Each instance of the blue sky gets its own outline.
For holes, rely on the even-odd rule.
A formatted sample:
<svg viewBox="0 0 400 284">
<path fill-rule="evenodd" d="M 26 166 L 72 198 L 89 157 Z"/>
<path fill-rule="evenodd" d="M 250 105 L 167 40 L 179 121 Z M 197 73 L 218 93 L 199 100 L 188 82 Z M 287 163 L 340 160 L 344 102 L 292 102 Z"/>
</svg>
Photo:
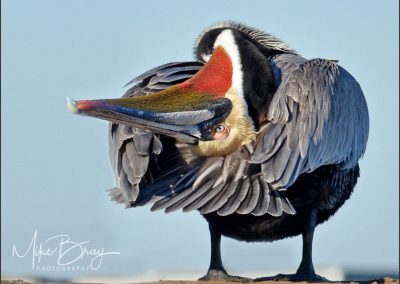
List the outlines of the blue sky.
<svg viewBox="0 0 400 284">
<path fill-rule="evenodd" d="M 361 177 L 352 197 L 331 220 L 317 228 L 315 237 L 314 262 L 317 266 L 335 266 L 370 269 L 397 269 L 399 244 L 399 175 L 399 130 L 398 1 L 311 1 L 180 1 L 176 0 L 164 1 L 77 1 L 31 1 L 2 1 L 1 115 L 2 169 L 1 178 L 2 196 L 2 273 L 21 276 L 38 275 L 54 277 L 71 277 L 93 275 L 138 275 L 147 270 L 207 270 L 209 258 L 209 240 L 206 222 L 198 213 L 151 213 L 148 207 L 127 210 L 109 201 L 105 190 L 115 185 L 108 157 L 107 122 L 72 115 L 67 111 L 65 101 L 67 96 L 79 99 L 111 98 L 123 95 L 123 85 L 135 76 L 155 66 L 172 61 L 191 60 L 193 42 L 200 32 L 210 24 L 227 19 L 239 21 L 273 34 L 285 41 L 307 58 L 334 58 L 357 79 L 363 89 L 370 111 L 370 135 L 366 154 L 361 162 Z M 34 271 L 31 267 L 31 259 L 12 257 L 13 244 L 21 250 L 28 247 L 36 229 L 40 240 L 67 233 L 76 241 L 90 241 L 92 246 L 122 253 L 105 257 L 101 269 L 95 272 Z M 247 244 L 223 238 L 222 253 L 226 267 L 233 273 L 297 267 L 301 256 L 301 237 L 270 243 Z"/>
</svg>

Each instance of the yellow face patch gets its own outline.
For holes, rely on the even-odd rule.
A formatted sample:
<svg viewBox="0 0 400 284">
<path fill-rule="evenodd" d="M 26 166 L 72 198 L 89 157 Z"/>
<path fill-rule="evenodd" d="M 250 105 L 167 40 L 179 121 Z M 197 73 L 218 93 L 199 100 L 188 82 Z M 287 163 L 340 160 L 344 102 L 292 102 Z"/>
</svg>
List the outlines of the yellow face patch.
<svg viewBox="0 0 400 284">
<path fill-rule="evenodd" d="M 232 153 L 238 150 L 243 145 L 255 141 L 256 133 L 253 122 L 247 113 L 247 107 L 242 99 L 240 99 L 234 88 L 231 88 L 225 96 L 227 98 L 231 100 L 232 104 L 232 111 L 226 119 L 225 124 L 229 129 L 229 136 L 223 140 L 205 141 L 201 141 L 196 145 L 189 146 L 193 153 L 200 156 L 224 156 Z"/>
</svg>

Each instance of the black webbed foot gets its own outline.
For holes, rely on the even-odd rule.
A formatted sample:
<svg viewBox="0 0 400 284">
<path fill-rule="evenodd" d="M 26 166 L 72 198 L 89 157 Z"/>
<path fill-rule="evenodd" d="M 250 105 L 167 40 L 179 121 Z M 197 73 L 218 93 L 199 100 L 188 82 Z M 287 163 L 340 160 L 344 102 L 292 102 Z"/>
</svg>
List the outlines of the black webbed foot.
<svg viewBox="0 0 400 284">
<path fill-rule="evenodd" d="M 317 274 L 313 273 L 297 273 L 295 274 L 279 274 L 275 276 L 258 278 L 254 281 L 260 282 L 261 281 L 288 281 L 299 282 L 303 281 L 312 282 L 330 282 L 329 280 Z"/>
<path fill-rule="evenodd" d="M 199 281 L 225 281 L 236 282 L 240 282 L 244 283 L 253 282 L 253 279 L 244 277 L 228 275 L 225 271 L 221 270 L 212 269 L 208 271 L 206 275 L 200 278 Z"/>
<path fill-rule="evenodd" d="M 300 273 L 296 273 L 296 274 L 277 274 L 273 280 L 277 281 L 284 280 L 292 281 L 297 282 L 301 281 L 316 282 L 329 282 L 329 280 L 315 273 L 309 274 Z"/>
</svg>

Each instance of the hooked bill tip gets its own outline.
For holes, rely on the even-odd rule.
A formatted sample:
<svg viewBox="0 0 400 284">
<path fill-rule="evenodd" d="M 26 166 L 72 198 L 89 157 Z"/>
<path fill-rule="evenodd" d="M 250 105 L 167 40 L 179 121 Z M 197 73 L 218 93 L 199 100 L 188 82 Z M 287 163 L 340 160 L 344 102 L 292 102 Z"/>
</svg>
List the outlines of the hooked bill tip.
<svg viewBox="0 0 400 284">
<path fill-rule="evenodd" d="M 75 101 L 72 99 L 68 97 L 67 98 L 67 106 L 68 110 L 72 113 L 77 113 L 79 110 L 77 106 L 76 101 Z"/>
</svg>

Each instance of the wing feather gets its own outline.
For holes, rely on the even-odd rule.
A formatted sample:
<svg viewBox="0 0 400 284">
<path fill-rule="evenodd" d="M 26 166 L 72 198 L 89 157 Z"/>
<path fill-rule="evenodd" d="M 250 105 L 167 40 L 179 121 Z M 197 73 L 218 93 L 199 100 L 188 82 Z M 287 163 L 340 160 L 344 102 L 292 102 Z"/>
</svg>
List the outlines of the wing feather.
<svg viewBox="0 0 400 284">
<path fill-rule="evenodd" d="M 204 192 L 204 194 L 202 194 L 200 198 L 198 198 L 195 200 L 190 204 L 190 208 L 194 208 L 192 210 L 200 209 L 207 203 L 215 197 L 224 186 L 224 184 L 217 185 L 216 187 L 212 187 L 215 181 L 211 180 L 209 180 L 198 188 L 197 190 L 200 192 Z M 183 207 L 179 207 L 175 209 L 179 209 Z"/>
<path fill-rule="evenodd" d="M 234 195 L 230 198 L 228 199 L 227 203 L 226 203 L 217 211 L 218 215 L 223 216 L 229 215 L 235 212 L 239 205 L 240 205 L 238 201 L 241 197 L 241 190 L 242 184 L 244 181 L 245 180 L 240 180 L 240 181 L 235 189 L 235 191 Z"/>
<path fill-rule="evenodd" d="M 252 214 L 256 216 L 260 216 L 266 214 L 268 210 L 270 199 L 270 190 L 269 186 L 265 181 L 263 175 L 260 175 L 258 179 L 262 193 L 262 199 L 260 199 L 261 203 L 259 207 L 258 208 L 256 207 L 255 211 L 252 212 Z"/>
<path fill-rule="evenodd" d="M 238 181 L 231 183 L 225 183 L 223 186 L 222 190 L 209 202 L 203 206 L 201 211 L 203 215 L 204 214 L 210 213 L 218 210 L 221 206 L 225 204 L 230 197 L 234 194 L 234 190 L 231 190 L 236 188 Z M 186 208 L 184 208 L 184 211 L 186 211 Z"/>
<path fill-rule="evenodd" d="M 242 214 L 249 214 L 253 211 L 257 204 L 260 196 L 260 189 L 257 176 L 256 177 L 255 175 L 250 177 L 249 184 L 249 189 L 246 197 L 243 201 L 240 206 L 236 211 L 237 213 Z"/>
<path fill-rule="evenodd" d="M 259 175 L 257 176 L 256 177 L 256 183 L 257 181 L 258 185 L 253 185 L 253 187 L 256 186 L 260 187 L 259 188 L 259 197 L 256 205 L 251 214 L 255 216 L 260 216 L 266 213 L 266 211 L 263 213 L 264 206 L 267 206 L 267 204 L 264 204 L 265 194 L 264 188 L 263 187 L 260 182 L 259 177 L 260 179 L 260 175 Z"/>
</svg>

